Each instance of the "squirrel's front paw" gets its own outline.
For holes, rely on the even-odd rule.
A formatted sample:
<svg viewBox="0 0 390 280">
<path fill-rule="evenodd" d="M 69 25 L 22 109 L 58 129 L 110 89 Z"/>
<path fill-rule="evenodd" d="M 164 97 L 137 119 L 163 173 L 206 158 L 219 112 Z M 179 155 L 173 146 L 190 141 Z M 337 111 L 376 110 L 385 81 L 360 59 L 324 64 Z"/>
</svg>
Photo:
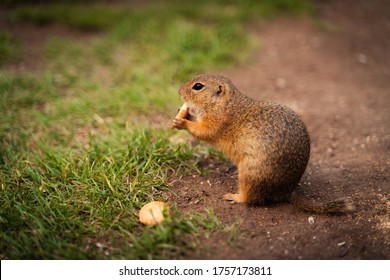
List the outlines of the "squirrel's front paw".
<svg viewBox="0 0 390 280">
<path fill-rule="evenodd" d="M 186 124 L 187 120 L 185 119 L 178 118 L 174 118 L 172 124 L 172 128 L 176 128 L 180 130 L 186 128 Z"/>
</svg>

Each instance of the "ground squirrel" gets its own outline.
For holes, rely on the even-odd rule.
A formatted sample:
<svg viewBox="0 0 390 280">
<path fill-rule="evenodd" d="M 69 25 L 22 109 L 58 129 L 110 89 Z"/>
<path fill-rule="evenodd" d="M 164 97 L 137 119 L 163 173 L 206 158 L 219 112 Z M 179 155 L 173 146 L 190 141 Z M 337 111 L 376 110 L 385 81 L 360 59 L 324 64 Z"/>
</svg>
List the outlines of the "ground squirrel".
<svg viewBox="0 0 390 280">
<path fill-rule="evenodd" d="M 305 124 L 292 110 L 284 106 L 272 103 L 254 100 L 241 93 L 227 77 L 202 74 L 185 83 L 180 87 L 179 92 L 187 108 L 182 108 L 182 112 L 173 120 L 172 128 L 185 129 L 198 139 L 206 141 L 221 149 L 238 167 L 238 193 L 234 194 L 228 193 L 223 198 L 230 201 L 252 205 L 260 205 L 288 201 L 305 210 L 321 213 L 328 212 L 347 212 L 352 211 L 353 207 L 348 200 L 340 199 L 327 203 L 320 203 L 312 201 L 298 195 L 294 192 L 306 168 L 310 154 L 310 139 Z"/>
</svg>

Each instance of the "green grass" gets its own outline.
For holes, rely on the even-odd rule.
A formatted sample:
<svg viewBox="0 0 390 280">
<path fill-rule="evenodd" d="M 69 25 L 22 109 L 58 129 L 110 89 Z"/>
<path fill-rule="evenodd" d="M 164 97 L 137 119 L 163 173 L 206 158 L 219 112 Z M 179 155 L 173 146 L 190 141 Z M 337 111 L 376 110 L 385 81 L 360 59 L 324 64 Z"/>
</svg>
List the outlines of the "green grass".
<svg viewBox="0 0 390 280">
<path fill-rule="evenodd" d="M 169 177 L 198 172 L 197 163 L 209 154 L 200 148 L 178 143 L 177 138 L 190 139 L 185 132 L 167 131 L 169 121 L 181 103 L 177 91 L 180 84 L 194 74 L 233 66 L 248 59 L 257 43 L 250 35 L 249 23 L 282 14 L 300 15 L 310 12 L 311 6 L 304 0 L 284 1 L 240 1 L 240 5 L 233 1 L 202 1 L 187 3 L 173 1 L 153 2 L 144 6 L 97 4 L 56 4 L 15 6 L 10 13 L 10 19 L 37 25 L 57 24 L 78 32 L 75 37 L 50 36 L 42 49 L 42 58 L 37 71 L 15 73 L 8 71 L 6 62 L 0 70 L 0 204 L 0 258 L 5 259 L 148 259 L 181 257 L 195 249 L 214 232 L 228 231 L 226 245 L 237 235 L 238 226 L 222 225 L 211 211 L 183 215 L 174 205 L 170 216 L 161 226 L 145 227 L 138 223 L 137 213 L 142 205 L 153 200 L 165 200 L 169 189 Z M 2 46 L 9 48 L 2 57 L 8 58 L 15 48 L 13 36 L 7 33 L 0 41 L 0 59 Z"/>
<path fill-rule="evenodd" d="M 39 144 L 40 153 L 15 156 L 14 151 L 4 151 L 1 173 L 1 199 L 2 207 L 0 211 L 1 237 L 3 241 L 0 246 L 2 257 L 13 258 L 75 259 L 94 258 L 163 258 L 172 257 L 172 251 L 180 252 L 192 245 L 184 243 L 182 238 L 188 233 L 195 234 L 203 228 L 213 229 L 208 225 L 216 222 L 205 217 L 191 215 L 181 219 L 179 211 L 174 211 L 170 219 L 159 227 L 143 229 L 139 224 L 136 212 L 145 203 L 152 200 L 164 199 L 163 193 L 168 190 L 167 179 L 168 173 L 180 172 L 190 168 L 189 164 L 194 164 L 193 151 L 186 145 L 171 144 L 168 132 L 129 127 L 113 131 L 111 137 L 95 139 L 91 134 L 86 147 L 78 149 L 59 149 L 50 146 L 42 140 Z"/>
</svg>

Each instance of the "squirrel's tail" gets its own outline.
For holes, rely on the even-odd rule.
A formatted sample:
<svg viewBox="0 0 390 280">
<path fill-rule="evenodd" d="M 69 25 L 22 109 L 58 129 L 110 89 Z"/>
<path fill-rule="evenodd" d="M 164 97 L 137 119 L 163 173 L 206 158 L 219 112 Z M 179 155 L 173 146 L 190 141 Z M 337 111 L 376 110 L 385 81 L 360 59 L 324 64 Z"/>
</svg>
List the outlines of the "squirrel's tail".
<svg viewBox="0 0 390 280">
<path fill-rule="evenodd" d="M 294 205 L 301 209 L 309 212 L 320 213 L 346 213 L 355 211 L 355 207 L 351 201 L 347 198 L 341 198 L 325 203 L 318 202 L 303 196 L 294 191 L 290 198 L 290 202 Z"/>
</svg>

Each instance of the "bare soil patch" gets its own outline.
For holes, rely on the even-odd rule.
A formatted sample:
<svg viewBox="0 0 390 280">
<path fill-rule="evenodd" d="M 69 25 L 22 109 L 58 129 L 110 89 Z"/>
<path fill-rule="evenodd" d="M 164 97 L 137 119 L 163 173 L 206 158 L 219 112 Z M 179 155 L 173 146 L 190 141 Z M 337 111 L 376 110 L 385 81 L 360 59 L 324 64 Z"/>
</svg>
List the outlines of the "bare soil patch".
<svg viewBox="0 0 390 280">
<path fill-rule="evenodd" d="M 254 56 L 251 63 L 221 74 L 228 75 L 241 91 L 257 99 L 264 99 L 288 105 L 300 114 L 308 127 L 312 142 L 311 160 L 299 187 L 302 192 L 316 199 L 323 201 L 346 196 L 353 200 L 357 208 L 355 213 L 344 215 L 317 215 L 304 212 L 289 204 L 283 204 L 266 207 L 251 208 L 244 205 L 230 204 L 222 200 L 223 194 L 236 190 L 237 172 L 231 165 L 212 161 L 203 163 L 211 166 L 214 172 L 204 176 L 191 176 L 174 181 L 172 189 L 178 195 L 173 197 L 182 211 L 201 211 L 206 208 L 212 208 L 223 223 L 230 224 L 240 221 L 241 236 L 231 247 L 219 236 L 211 237 L 207 246 L 211 250 L 186 257 L 198 259 L 390 259 L 390 48 L 390 4 L 385 1 L 321 1 L 319 5 L 320 17 L 319 25 L 308 19 L 278 19 L 255 27 L 256 33 L 261 38 L 262 47 Z"/>
</svg>

